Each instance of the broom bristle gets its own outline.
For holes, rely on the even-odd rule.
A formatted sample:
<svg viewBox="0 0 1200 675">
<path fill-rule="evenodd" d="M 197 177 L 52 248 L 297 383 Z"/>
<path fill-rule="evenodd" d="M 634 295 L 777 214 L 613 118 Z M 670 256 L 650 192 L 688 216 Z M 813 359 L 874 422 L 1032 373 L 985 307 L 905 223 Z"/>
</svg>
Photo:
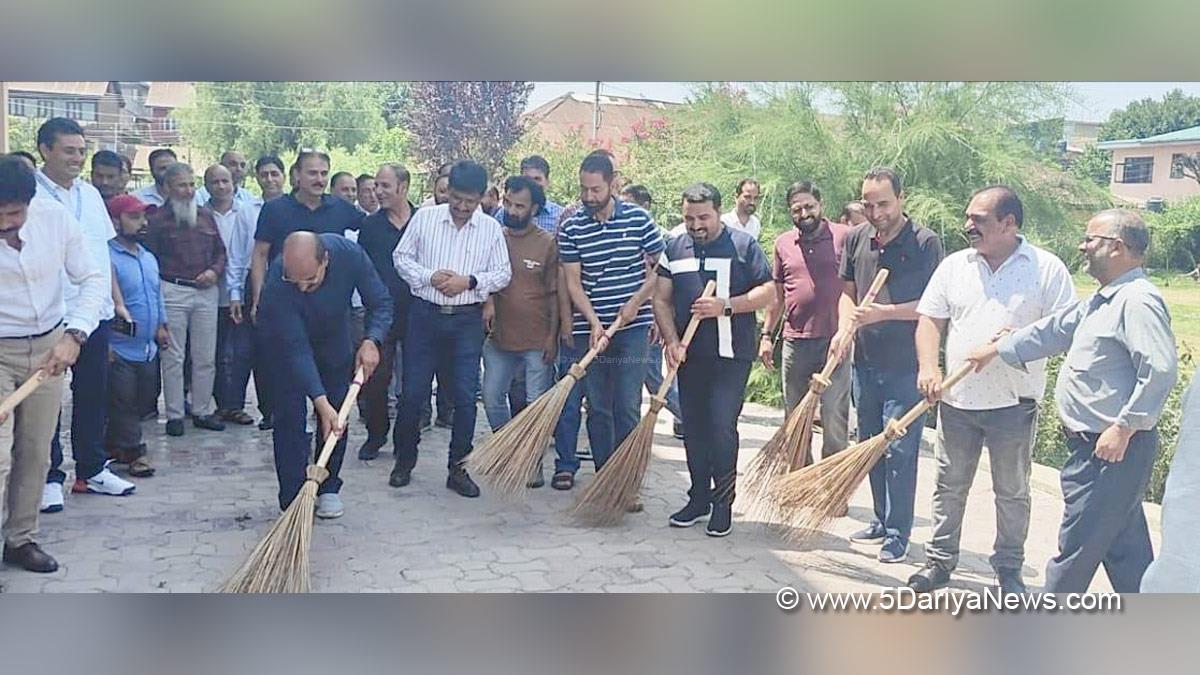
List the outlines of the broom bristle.
<svg viewBox="0 0 1200 675">
<path fill-rule="evenodd" d="M 469 454 L 466 461 L 468 469 L 483 479 L 502 497 L 511 499 L 525 496 L 526 484 L 537 470 L 543 454 L 551 439 L 567 399 L 576 382 L 573 376 L 568 375 L 485 440 Z"/>
<path fill-rule="evenodd" d="M 650 460 L 657 414 L 652 412 L 646 415 L 626 438 L 582 492 L 571 514 L 580 523 L 599 526 L 610 526 L 618 524 L 638 497 Z"/>
<path fill-rule="evenodd" d="M 223 593 L 305 593 L 309 591 L 309 555 L 313 526 L 313 518 L 318 486 L 315 481 L 305 481 L 297 496 L 239 568 L 218 590 Z"/>
<path fill-rule="evenodd" d="M 812 536 L 838 517 L 859 485 L 886 450 L 889 441 L 884 434 L 880 434 L 821 461 L 777 479 L 772 486 L 770 497 L 780 516 L 779 523 L 792 526 L 787 536 L 794 541 L 802 541 Z"/>
<path fill-rule="evenodd" d="M 773 435 L 760 449 L 738 482 L 737 507 L 751 519 L 769 523 L 777 522 L 781 515 L 771 495 L 773 483 L 779 478 L 802 467 L 811 445 L 812 429 L 820 397 L 810 390 Z"/>
</svg>

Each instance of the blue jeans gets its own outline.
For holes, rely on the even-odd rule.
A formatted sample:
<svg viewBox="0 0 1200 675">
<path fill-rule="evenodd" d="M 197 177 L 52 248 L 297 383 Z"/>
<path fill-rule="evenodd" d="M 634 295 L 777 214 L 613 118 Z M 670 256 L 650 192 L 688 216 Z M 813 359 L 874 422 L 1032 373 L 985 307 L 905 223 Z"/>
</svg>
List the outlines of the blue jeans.
<svg viewBox="0 0 1200 675">
<path fill-rule="evenodd" d="M 247 318 L 241 324 L 234 323 L 230 316 L 228 307 L 219 308 L 218 322 L 216 378 L 214 395 L 218 409 L 226 411 L 242 411 L 245 406 L 246 392 L 253 366 L 254 350 L 252 330 Z"/>
<path fill-rule="evenodd" d="M 556 426 L 554 435 L 556 452 L 555 472 L 576 473 L 580 465 L 577 455 L 578 436 L 582 418 L 582 403 L 587 382 L 589 378 L 585 376 L 581 381 L 575 384 L 568 396 Z M 589 350 L 589 335 L 574 335 L 571 344 L 565 344 L 560 341 L 558 356 L 558 379 L 566 377 L 568 370 Z"/>
<path fill-rule="evenodd" d="M 107 460 L 105 440 L 108 400 L 108 383 L 110 331 L 110 321 L 102 321 L 89 337 L 72 368 L 72 405 L 71 428 L 72 454 L 75 461 L 76 478 L 90 479 L 102 470 Z M 59 436 L 61 421 L 51 441 L 51 466 L 47 475 L 47 482 L 62 484 L 67 476 L 61 469 L 64 458 Z"/>
<path fill-rule="evenodd" d="M 881 523 L 890 535 L 899 536 L 907 542 L 912 530 L 920 441 L 925 419 L 924 414 L 913 422 L 904 436 L 891 443 L 884 454 L 871 470 L 870 479 L 874 505 L 874 523 Z M 856 364 L 854 370 L 859 392 L 858 413 L 859 436 L 864 440 L 882 432 L 887 421 L 901 417 L 922 399 L 916 385 L 916 372 L 901 372 L 877 370 L 867 365 Z"/>
<path fill-rule="evenodd" d="M 646 358 L 647 368 L 644 382 L 647 393 L 652 396 L 656 395 L 663 382 L 663 349 L 661 344 L 649 344 Z M 682 416 L 677 379 L 671 383 L 666 396 L 666 407 L 671 413 L 676 421 L 682 422 Z"/>
<path fill-rule="evenodd" d="M 439 389 L 446 390 L 454 408 L 448 463 L 450 470 L 458 467 L 471 450 L 477 414 L 476 395 L 484 334 L 481 308 L 477 307 L 458 314 L 447 315 L 439 313 L 433 304 L 417 299 L 410 308 L 409 329 L 404 341 L 402 400 L 399 413 L 396 464 L 397 468 L 411 471 L 416 465 L 420 435 L 419 425 L 422 408 L 429 403 L 435 372 L 448 373 L 452 377 L 439 380 Z"/>
<path fill-rule="evenodd" d="M 641 389 L 645 378 L 648 341 L 648 326 L 638 326 L 619 331 L 610 342 L 608 348 L 594 360 L 588 369 L 587 393 L 590 403 L 587 425 L 589 442 L 597 471 L 601 469 L 619 443 L 631 433 L 640 419 L 641 403 Z"/>
<path fill-rule="evenodd" d="M 485 412 L 490 426 L 494 432 L 510 420 L 508 394 L 518 369 L 525 374 L 525 402 L 530 403 L 549 389 L 553 381 L 553 370 L 551 365 L 544 363 L 545 352 L 541 350 L 513 351 L 502 350 L 489 339 L 483 346 L 484 373 L 483 378 L 483 396 Z"/>
<path fill-rule="evenodd" d="M 309 404 L 303 388 L 283 362 L 282 357 L 277 355 L 274 362 L 277 369 L 275 382 L 273 449 L 279 488 L 278 498 L 281 509 L 286 509 L 299 492 L 306 478 L 306 467 L 313 462 L 322 444 L 319 434 L 306 433 Z M 340 409 L 350 385 L 353 354 L 344 352 L 332 345 L 313 345 L 314 358 L 328 400 L 334 409 Z M 339 476 L 347 442 L 347 435 L 343 434 L 335 446 L 327 467 L 330 476 L 318 487 L 318 494 L 338 493 L 343 483 Z"/>
</svg>

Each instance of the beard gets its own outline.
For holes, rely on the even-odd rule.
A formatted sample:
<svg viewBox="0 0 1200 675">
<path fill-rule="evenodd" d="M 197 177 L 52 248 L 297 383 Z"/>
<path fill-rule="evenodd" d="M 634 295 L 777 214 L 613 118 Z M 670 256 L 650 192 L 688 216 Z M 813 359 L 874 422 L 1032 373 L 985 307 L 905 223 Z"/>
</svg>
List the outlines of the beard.
<svg viewBox="0 0 1200 675">
<path fill-rule="evenodd" d="M 197 206 L 194 200 L 178 200 L 172 197 L 169 202 L 177 224 L 190 228 L 195 226 L 197 219 Z"/>
<path fill-rule="evenodd" d="M 504 215 L 504 225 L 510 229 L 519 230 L 523 229 L 529 225 L 532 220 L 529 218 L 519 219 L 512 214 L 506 212 Z"/>
<path fill-rule="evenodd" d="M 816 230 L 820 222 L 820 217 L 808 217 L 793 222 L 803 233 L 810 233 Z"/>
</svg>

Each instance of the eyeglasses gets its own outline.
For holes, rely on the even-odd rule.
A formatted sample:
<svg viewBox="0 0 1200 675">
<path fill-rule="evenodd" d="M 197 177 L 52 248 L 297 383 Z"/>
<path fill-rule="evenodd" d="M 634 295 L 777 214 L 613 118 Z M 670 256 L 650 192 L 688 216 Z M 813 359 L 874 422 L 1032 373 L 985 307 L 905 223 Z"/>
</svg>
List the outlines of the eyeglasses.
<svg viewBox="0 0 1200 675">
<path fill-rule="evenodd" d="M 1105 240 L 1119 242 L 1123 241 L 1118 237 L 1107 236 L 1101 235 L 1085 235 L 1081 243 L 1086 245 L 1092 243 L 1096 240 Z"/>
</svg>

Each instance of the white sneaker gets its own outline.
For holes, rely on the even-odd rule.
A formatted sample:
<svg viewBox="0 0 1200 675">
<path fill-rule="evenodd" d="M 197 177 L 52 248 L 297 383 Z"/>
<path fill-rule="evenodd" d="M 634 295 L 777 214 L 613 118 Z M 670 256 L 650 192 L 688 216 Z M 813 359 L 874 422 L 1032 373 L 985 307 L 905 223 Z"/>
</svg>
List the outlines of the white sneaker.
<svg viewBox="0 0 1200 675">
<path fill-rule="evenodd" d="M 43 488 L 43 493 L 40 508 L 40 513 L 54 513 L 61 512 L 64 507 L 64 500 L 63 485 L 59 483 L 47 482 Z"/>
<path fill-rule="evenodd" d="M 97 474 L 91 478 L 87 479 L 86 483 L 88 492 L 116 496 L 126 496 L 132 494 L 136 487 L 133 483 L 118 477 L 106 467 Z"/>
<path fill-rule="evenodd" d="M 344 513 L 344 507 L 339 495 L 335 493 L 325 493 L 319 495 L 315 515 L 320 518 L 325 519 L 335 519 L 341 517 Z"/>
</svg>

